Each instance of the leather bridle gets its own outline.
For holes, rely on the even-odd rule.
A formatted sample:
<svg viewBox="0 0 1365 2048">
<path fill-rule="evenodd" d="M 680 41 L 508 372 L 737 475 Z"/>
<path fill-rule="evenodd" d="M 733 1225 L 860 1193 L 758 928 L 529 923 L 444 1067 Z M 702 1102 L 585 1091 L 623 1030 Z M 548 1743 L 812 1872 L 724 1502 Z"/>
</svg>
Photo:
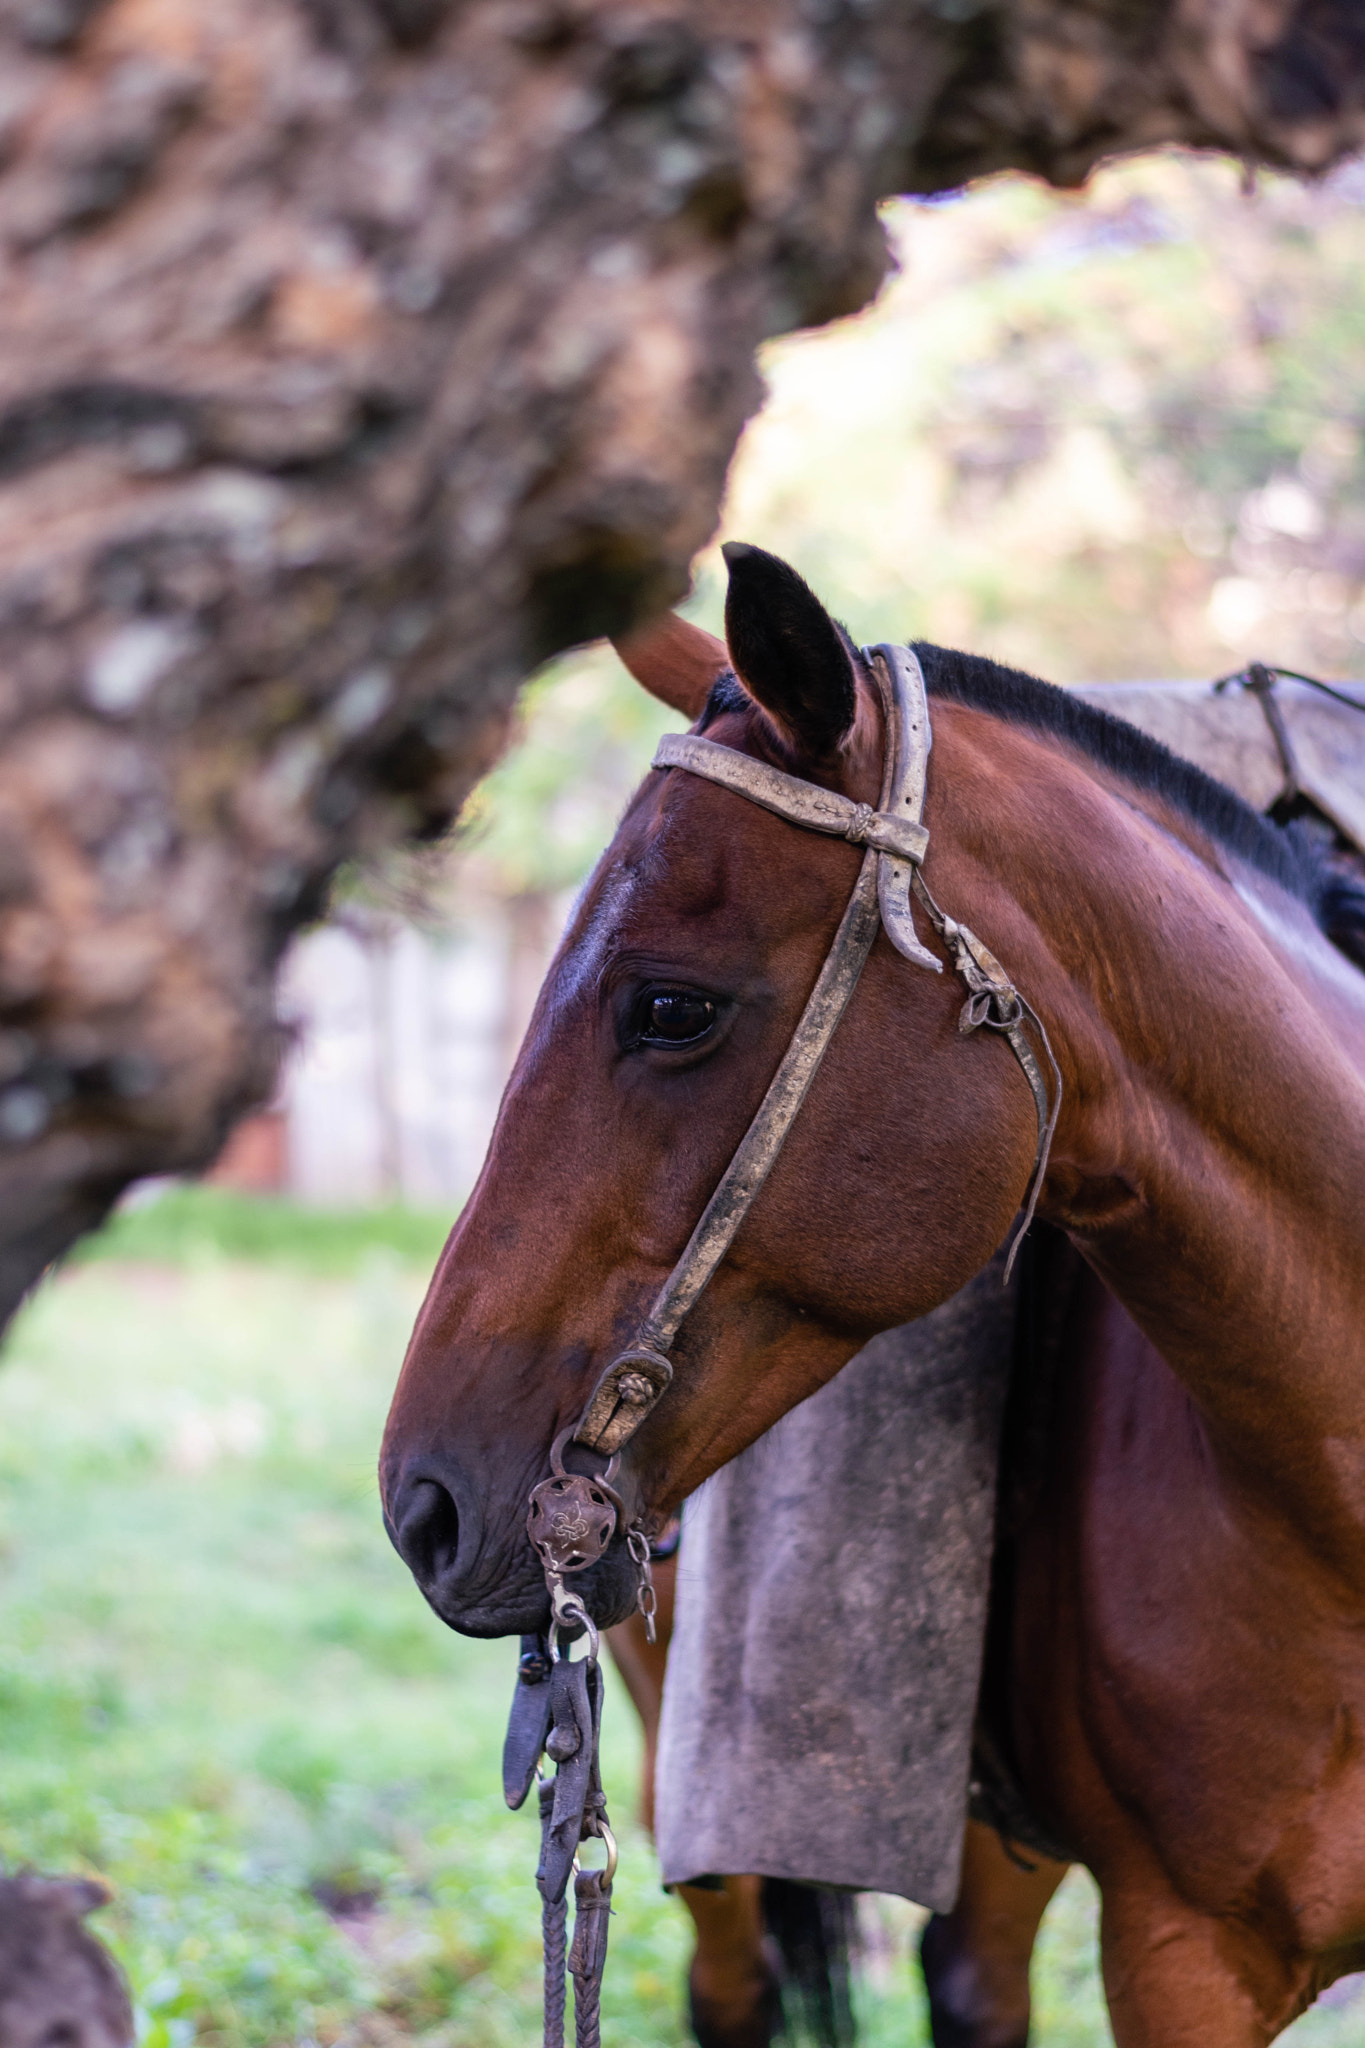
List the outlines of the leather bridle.
<svg viewBox="0 0 1365 2048">
<path fill-rule="evenodd" d="M 1037 1112 L 1035 1161 L 1006 1268 L 1006 1277 L 1035 1210 L 1060 1106 L 1062 1082 L 1044 1026 L 993 954 L 966 926 L 947 916 L 930 895 L 921 871 L 930 836 L 922 820 L 931 732 L 927 694 L 918 658 L 909 647 L 882 644 L 862 654 L 879 688 L 885 723 L 884 771 L 879 803 L 875 809 L 694 734 L 668 734 L 660 741 L 652 765 L 700 776 L 800 826 L 868 849 L 843 917 L 785 1055 L 744 1137 L 632 1342 L 605 1368 L 576 1424 L 561 1434 L 552 1451 L 552 1475 L 532 1495 L 528 1530 L 547 1573 L 556 1623 L 586 1618 L 576 1595 L 566 1610 L 562 1576 L 585 1568 L 602 1555 L 623 1517 L 611 1482 L 617 1455 L 667 1390 L 674 1374 L 669 1352 L 678 1329 L 716 1270 L 776 1160 L 866 962 L 880 925 L 904 958 L 937 974 L 944 964 L 918 940 L 911 901 L 917 898 L 969 992 L 957 1026 L 964 1036 L 984 1026 L 1004 1036 L 1029 1083 Z M 566 1472 L 561 1459 L 569 1440 L 608 1457 L 607 1471 L 596 1480 Z M 1029 1039 L 1035 1032 L 1053 1088 Z"/>
<path fill-rule="evenodd" d="M 602 1688 L 596 1628 L 581 1596 L 566 1588 L 565 1577 L 595 1564 L 628 1517 L 612 1482 L 619 1452 L 667 1390 L 674 1372 L 668 1353 L 684 1319 L 714 1274 L 780 1152 L 881 927 L 904 958 L 937 974 L 944 964 L 916 937 L 911 900 L 917 898 L 969 992 L 957 1026 L 964 1035 L 984 1026 L 1005 1036 L 1029 1083 L 1037 1111 L 1037 1145 L 1021 1221 L 1011 1247 L 1006 1276 L 1037 1204 L 1061 1100 L 1061 1077 L 1043 1025 L 994 956 L 971 931 L 939 910 L 920 873 L 929 838 L 922 819 L 931 731 L 924 677 L 912 649 L 885 644 L 863 653 L 880 691 L 886 734 L 882 788 L 875 810 L 692 733 L 663 737 L 652 766 L 701 776 L 801 827 L 848 840 L 867 849 L 856 884 L 789 1046 L 746 1133 L 633 1341 L 603 1372 L 579 1420 L 561 1433 L 551 1451 L 551 1474 L 531 1492 L 527 1529 L 545 1572 L 552 1610 L 549 1640 L 525 1637 L 504 1754 L 504 1789 L 509 1806 L 520 1807 L 545 1755 L 558 1767 L 540 1787 L 542 1846 L 537 1882 L 542 1897 L 545 1962 L 544 2048 L 563 2048 L 566 1968 L 574 1983 L 578 2048 L 600 2048 L 600 1996 L 616 1852 L 600 1782 L 599 1757 Z M 627 1526 L 626 1539 L 639 1576 L 637 1601 L 654 1641 L 650 1543 L 639 1521 Z M 570 1440 L 608 1459 L 596 1477 L 566 1471 L 562 1456 Z M 605 1870 L 580 1868 L 579 1847 L 595 1839 L 607 1850 Z M 567 1886 L 574 1874 L 575 1936 L 567 1950 Z M 566 1639 L 582 1630 L 588 1655 L 573 1662 Z M 1050 1073 L 1053 1094 L 1027 1033 L 1035 1032 Z"/>
</svg>

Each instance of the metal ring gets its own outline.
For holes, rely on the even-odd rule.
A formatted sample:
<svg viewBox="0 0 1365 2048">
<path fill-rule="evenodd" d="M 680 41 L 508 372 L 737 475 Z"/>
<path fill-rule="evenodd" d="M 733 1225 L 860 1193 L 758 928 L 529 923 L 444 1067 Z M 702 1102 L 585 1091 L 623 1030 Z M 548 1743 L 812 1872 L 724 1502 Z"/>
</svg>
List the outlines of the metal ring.
<svg viewBox="0 0 1365 2048">
<path fill-rule="evenodd" d="M 596 1664 L 599 1658 L 600 1638 L 598 1630 L 590 1618 L 583 1620 L 583 1626 L 589 1642 L 585 1661 L 590 1664 Z M 552 1654 L 556 1660 L 569 1661 L 571 1643 L 560 1643 L 561 1629 L 559 1624 L 552 1622 L 548 1638 Z"/>
<path fill-rule="evenodd" d="M 619 1467 L 619 1453 L 613 1453 L 608 1459 L 601 1475 L 568 1475 L 563 1462 L 563 1454 L 566 1444 L 573 1440 L 577 1424 L 572 1423 L 559 1432 L 552 1445 L 550 1455 L 551 1472 L 555 1476 L 585 1476 L 592 1479 L 592 1483 L 602 1486 L 608 1493 L 612 1492 L 609 1482 L 613 1479 Z"/>
<path fill-rule="evenodd" d="M 558 1638 L 569 1626 L 581 1626 L 588 1638 L 588 1662 L 596 1662 L 599 1654 L 600 1640 L 599 1632 L 581 1597 L 563 1586 L 562 1581 L 556 1581 L 551 1594 L 552 1620 L 548 1638 L 551 1655 L 557 1657 L 567 1653 L 568 1644 L 561 1650 Z"/>
<path fill-rule="evenodd" d="M 600 1875 L 604 1884 L 609 1887 L 612 1882 L 618 1865 L 618 1852 L 615 1837 L 604 1816 L 597 1820 L 594 1835 L 583 1839 L 599 1839 L 603 1841 L 607 1857 L 606 1865 Z M 575 1850 L 572 1862 L 573 1871 L 578 1874 L 582 1868 L 579 1850 Z"/>
</svg>

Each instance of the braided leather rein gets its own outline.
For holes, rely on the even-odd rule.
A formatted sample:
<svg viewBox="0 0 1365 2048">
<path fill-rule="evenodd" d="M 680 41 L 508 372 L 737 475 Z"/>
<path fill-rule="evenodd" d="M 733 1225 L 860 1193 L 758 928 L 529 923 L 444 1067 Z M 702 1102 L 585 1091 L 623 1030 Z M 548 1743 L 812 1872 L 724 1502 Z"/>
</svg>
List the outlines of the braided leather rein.
<svg viewBox="0 0 1365 2048">
<path fill-rule="evenodd" d="M 607 1820 L 598 1762 L 602 1687 L 596 1629 L 583 1601 L 564 1581 L 598 1561 L 627 1517 L 612 1483 L 620 1451 L 668 1389 L 674 1371 L 668 1354 L 678 1329 L 715 1272 L 774 1164 L 859 979 L 880 927 L 905 959 L 938 974 L 944 965 L 916 935 L 911 898 L 918 900 L 968 992 L 957 1026 L 963 1036 L 984 1027 L 1003 1035 L 1028 1081 L 1037 1113 L 1037 1145 L 1021 1219 L 1010 1249 L 1006 1278 L 1037 1205 L 1061 1102 L 1062 1079 L 1043 1024 L 990 950 L 966 927 L 940 910 L 920 873 L 930 836 L 921 818 L 932 735 L 922 670 L 911 649 L 884 643 L 863 653 L 881 694 L 886 733 L 882 787 L 877 807 L 861 804 L 692 733 L 664 735 L 651 765 L 698 775 L 799 826 L 867 848 L 836 935 L 781 1063 L 746 1133 L 634 1339 L 603 1371 L 578 1421 L 562 1432 L 551 1449 L 551 1475 L 531 1492 L 527 1528 L 545 1573 L 552 1608 L 549 1637 L 525 1637 L 504 1754 L 504 1793 L 513 1809 L 523 1804 L 544 1755 L 557 1765 L 555 1779 L 541 1782 L 542 1852 L 536 1880 L 542 1895 L 545 1948 L 545 2048 L 563 2048 L 566 1885 L 575 1872 L 576 1922 L 568 1963 L 574 1979 L 577 2048 L 597 2048 L 599 2002 L 616 1847 Z M 625 1534 L 639 1577 L 637 1601 L 654 1640 L 649 1538 L 637 1521 Z M 562 1456 L 569 1441 L 606 1456 L 606 1469 L 596 1477 L 566 1471 Z M 595 1837 L 607 1848 L 605 1870 L 580 1871 L 578 1845 Z M 568 1653 L 568 1636 L 585 1632 L 588 1654 L 575 1664 Z"/>
</svg>

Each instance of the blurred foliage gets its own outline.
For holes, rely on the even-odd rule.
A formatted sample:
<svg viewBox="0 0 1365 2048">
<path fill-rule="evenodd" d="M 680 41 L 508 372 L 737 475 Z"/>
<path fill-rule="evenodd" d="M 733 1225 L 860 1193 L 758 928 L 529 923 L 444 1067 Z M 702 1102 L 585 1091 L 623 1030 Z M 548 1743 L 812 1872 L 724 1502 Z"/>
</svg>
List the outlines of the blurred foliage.
<svg viewBox="0 0 1365 2048">
<path fill-rule="evenodd" d="M 1002 178 L 951 204 L 898 204 L 886 216 L 902 269 L 871 313 L 824 334 L 775 344 L 768 356 L 772 401 L 745 439 L 726 509 L 726 530 L 790 554 L 862 637 L 920 636 L 994 655 L 1063 681 L 1221 672 L 1248 655 L 1338 674 L 1362 669 L 1365 614 L 1365 172 L 1358 166 L 1315 188 L 1270 178 L 1245 191 L 1239 169 L 1224 161 L 1165 153 L 1110 168 L 1073 196 Z"/>
<path fill-rule="evenodd" d="M 181 1183 L 145 1191 L 141 1200 L 119 1209 L 102 1230 L 79 1241 L 67 1257 L 72 1264 L 115 1259 L 176 1266 L 231 1257 L 287 1265 L 296 1270 L 322 1274 L 351 1274 L 373 1253 L 387 1254 L 431 1272 L 454 1219 L 393 1204 L 370 1210 L 316 1209 L 286 1198 L 265 1197 L 202 1184 Z"/>
<path fill-rule="evenodd" d="M 764 351 L 770 401 L 740 444 L 719 536 L 744 538 L 788 556 L 861 639 L 920 637 L 989 654 L 1061 681 L 1221 673 L 1253 655 L 1322 674 L 1365 673 L 1365 170 L 1351 168 L 1316 188 L 1265 177 L 1249 192 L 1237 165 L 1168 152 L 1111 167 L 1079 194 L 1061 194 L 1010 176 L 945 203 L 894 202 L 885 215 L 901 269 L 868 313 Z M 608 649 L 590 649 L 551 665 L 523 696 L 517 745 L 474 796 L 458 840 L 461 886 L 509 894 L 570 889 L 585 877 L 671 716 L 632 684 Z M 724 585 L 717 545 L 700 557 L 690 615 L 719 632 Z"/>
</svg>

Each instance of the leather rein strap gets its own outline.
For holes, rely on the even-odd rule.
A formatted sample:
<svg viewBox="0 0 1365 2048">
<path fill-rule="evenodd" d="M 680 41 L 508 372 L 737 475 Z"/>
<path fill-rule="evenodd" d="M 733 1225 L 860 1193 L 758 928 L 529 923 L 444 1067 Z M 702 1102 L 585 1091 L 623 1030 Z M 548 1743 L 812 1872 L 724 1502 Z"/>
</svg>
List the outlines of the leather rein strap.
<svg viewBox="0 0 1365 2048">
<path fill-rule="evenodd" d="M 921 868 L 930 837 L 922 819 L 931 730 L 924 677 L 912 649 L 886 644 L 864 651 L 881 693 L 886 732 L 883 783 L 876 810 L 692 733 L 664 735 L 651 765 L 698 775 L 800 826 L 868 848 L 838 930 L 791 1042 L 747 1132 L 634 1340 L 605 1370 L 572 1434 L 575 1442 L 614 1458 L 668 1388 L 673 1374 L 668 1352 L 680 1325 L 719 1265 L 776 1159 L 856 985 L 880 924 L 901 955 L 929 971 L 942 972 L 942 963 L 916 936 L 910 898 L 917 897 L 969 992 L 958 1025 L 964 1035 L 984 1026 L 1002 1033 L 1028 1081 L 1037 1109 L 1037 1146 L 1023 1213 L 1008 1256 L 1006 1279 L 1037 1204 L 1061 1101 L 1062 1079 L 1044 1027 L 994 955 L 969 929 L 941 912 L 924 883 Z M 1047 1076 L 1028 1036 L 1035 1032 L 1048 1070 Z"/>
</svg>

